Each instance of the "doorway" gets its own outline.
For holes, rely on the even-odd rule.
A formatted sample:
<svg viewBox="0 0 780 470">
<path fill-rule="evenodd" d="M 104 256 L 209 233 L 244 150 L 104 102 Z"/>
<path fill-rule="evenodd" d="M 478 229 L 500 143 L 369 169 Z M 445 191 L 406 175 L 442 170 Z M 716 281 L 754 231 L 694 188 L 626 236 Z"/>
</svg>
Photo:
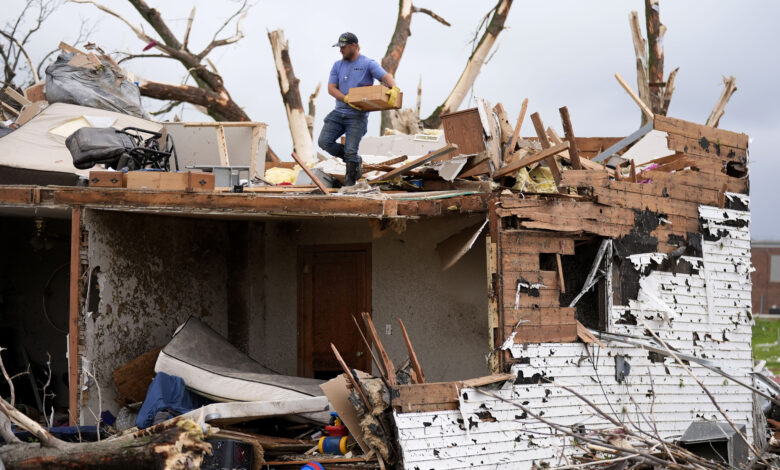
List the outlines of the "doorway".
<svg viewBox="0 0 780 470">
<path fill-rule="evenodd" d="M 330 343 L 334 343 L 348 367 L 370 372 L 369 353 L 353 321 L 353 316 L 359 320 L 361 312 L 371 312 L 371 244 L 351 244 L 347 245 L 326 245 L 300 246 L 298 252 L 298 372 L 301 376 L 327 380 L 344 372 L 331 351 Z"/>
</svg>

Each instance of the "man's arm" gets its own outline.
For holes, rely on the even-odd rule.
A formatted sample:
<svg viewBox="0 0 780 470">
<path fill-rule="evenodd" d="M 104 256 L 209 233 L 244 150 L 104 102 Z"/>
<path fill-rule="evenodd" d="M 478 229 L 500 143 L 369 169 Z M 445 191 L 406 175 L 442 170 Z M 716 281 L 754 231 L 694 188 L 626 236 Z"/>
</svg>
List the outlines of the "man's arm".
<svg viewBox="0 0 780 470">
<path fill-rule="evenodd" d="M 343 101 L 345 94 L 340 91 L 338 87 L 338 84 L 334 83 L 329 83 L 328 86 L 328 93 L 335 98 L 340 101 Z"/>
<path fill-rule="evenodd" d="M 385 74 L 381 79 L 380 81 L 385 84 L 389 87 L 392 88 L 397 86 L 393 76 L 389 73 L 385 73 Z"/>
</svg>

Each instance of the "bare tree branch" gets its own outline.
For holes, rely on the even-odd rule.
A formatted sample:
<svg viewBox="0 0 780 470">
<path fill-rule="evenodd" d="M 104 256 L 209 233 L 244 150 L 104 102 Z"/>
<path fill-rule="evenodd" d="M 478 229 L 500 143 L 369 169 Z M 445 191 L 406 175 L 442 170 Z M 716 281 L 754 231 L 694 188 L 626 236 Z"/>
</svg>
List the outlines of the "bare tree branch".
<svg viewBox="0 0 780 470">
<path fill-rule="evenodd" d="M 706 122 L 706 125 L 712 127 L 717 127 L 720 119 L 725 112 L 725 107 L 733 94 L 737 89 L 735 76 L 731 76 L 728 78 L 724 78 L 724 89 L 717 102 L 712 112 Z"/>
<path fill-rule="evenodd" d="M 438 15 L 430 9 L 413 6 L 412 8 L 412 12 L 417 13 L 422 13 L 426 14 L 435 20 L 441 23 L 446 26 L 451 26 L 451 24 L 443 18 Z"/>
<path fill-rule="evenodd" d="M 189 38 L 196 11 L 196 6 L 193 5 L 193 7 L 187 21 L 187 25 L 182 43 L 182 48 L 185 49 L 188 47 Z"/>
<path fill-rule="evenodd" d="M 247 0 L 244 0 L 241 6 L 233 15 L 229 17 L 215 33 L 211 41 L 201 53 L 197 54 L 197 57 L 201 58 L 205 58 L 208 53 L 215 48 L 218 47 L 234 43 L 243 38 L 244 36 L 242 29 L 242 25 L 248 13 Z M 223 29 L 237 16 L 239 17 L 236 23 L 236 32 L 232 37 L 220 40 L 216 39 Z"/>
</svg>

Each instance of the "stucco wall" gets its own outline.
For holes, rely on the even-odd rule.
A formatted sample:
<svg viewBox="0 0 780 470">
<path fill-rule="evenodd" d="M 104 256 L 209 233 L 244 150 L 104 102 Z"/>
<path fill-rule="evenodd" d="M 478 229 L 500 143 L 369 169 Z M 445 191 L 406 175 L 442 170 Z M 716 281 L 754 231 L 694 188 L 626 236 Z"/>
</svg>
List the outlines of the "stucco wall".
<svg viewBox="0 0 780 470">
<path fill-rule="evenodd" d="M 83 366 L 92 372 L 101 388 L 102 408 L 116 413 L 118 409 L 112 371 L 141 354 L 165 344 L 179 325 L 194 314 L 225 336 L 227 332 L 225 299 L 226 291 L 226 264 L 225 259 L 226 235 L 224 222 L 211 220 L 87 210 L 84 220 L 85 229 L 89 232 L 89 272 L 94 268 L 99 269 L 100 304 L 97 311 L 84 316 L 85 351 L 80 351 Z M 89 409 L 98 410 L 98 392 L 93 380 L 86 378 L 87 409 L 82 408 L 81 417 L 86 422 L 93 422 Z"/>
<path fill-rule="evenodd" d="M 297 246 L 302 245 L 360 243 L 372 243 L 372 296 L 373 318 L 389 355 L 398 362 L 408 355 L 396 320 L 399 316 L 404 322 L 428 381 L 456 380 L 489 374 L 485 358 L 488 351 L 487 285 L 484 236 L 480 237 L 474 247 L 454 266 L 443 273 L 435 247 L 437 243 L 464 228 L 484 219 L 476 216 L 409 221 L 400 234 L 388 227 L 377 237 L 368 220 L 360 219 L 322 219 L 286 222 L 270 221 L 266 223 L 265 314 L 254 327 L 261 331 L 262 345 L 258 346 L 258 359 L 278 371 L 294 375 L 297 370 Z M 391 335 L 386 334 L 386 324 L 391 324 Z M 343 328 L 355 328 L 351 323 Z"/>
<path fill-rule="evenodd" d="M 436 243 L 483 219 L 478 216 L 409 221 L 399 234 L 390 228 L 379 230 L 366 219 L 257 220 L 248 224 L 248 258 L 250 313 L 248 352 L 254 359 L 283 374 L 297 374 L 297 251 L 299 245 L 369 243 L 372 247 L 372 301 L 374 320 L 391 357 L 399 362 L 408 355 L 396 319 L 403 318 L 428 381 L 464 379 L 489 374 L 485 359 L 488 346 L 487 290 L 484 235 L 456 265 L 442 273 Z M 97 312 L 84 316 L 85 349 L 80 352 L 101 386 L 102 409 L 118 412 L 112 374 L 116 368 L 143 353 L 165 344 L 177 327 L 192 313 L 227 337 L 227 271 L 226 252 L 229 248 L 227 221 L 87 210 L 84 227 L 89 233 L 89 270 L 99 267 L 100 303 Z M 91 410 L 98 410 L 97 386 L 86 378 L 86 403 L 81 415 L 86 422 L 92 422 Z M 387 336 L 385 324 L 391 324 L 391 334 Z"/>
</svg>

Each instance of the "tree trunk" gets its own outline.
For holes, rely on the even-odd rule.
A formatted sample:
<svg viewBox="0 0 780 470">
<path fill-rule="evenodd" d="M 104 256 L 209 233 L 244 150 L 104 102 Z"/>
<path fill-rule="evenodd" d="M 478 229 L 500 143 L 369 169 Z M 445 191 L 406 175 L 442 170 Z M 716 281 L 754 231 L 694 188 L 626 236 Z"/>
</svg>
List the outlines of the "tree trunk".
<svg viewBox="0 0 780 470">
<path fill-rule="evenodd" d="M 163 100 L 181 101 L 205 107 L 213 118 L 218 121 L 250 121 L 248 115 L 231 99 L 227 93 L 217 93 L 204 88 L 185 85 L 176 85 L 153 82 L 142 82 L 139 87 L 141 94 L 147 97 Z"/>
<path fill-rule="evenodd" d="M 282 29 L 268 32 L 269 40 L 272 48 L 281 94 L 285 107 L 294 147 L 294 152 L 306 162 L 313 161 L 313 146 L 312 137 L 309 133 L 307 123 L 299 88 L 299 80 L 295 77 L 289 53 L 288 43 L 284 37 L 284 33 Z"/>
<path fill-rule="evenodd" d="M 201 432 L 196 424 L 190 421 L 189 425 L 174 427 L 157 434 L 139 437 L 130 441 L 120 439 L 86 443 L 72 443 L 61 449 L 42 447 L 38 444 L 11 444 L 0 447 L 0 457 L 7 470 L 60 469 L 99 470 L 124 469 L 158 469 L 173 470 L 199 468 L 206 453 L 211 453 L 211 445 L 203 441 Z"/>
<path fill-rule="evenodd" d="M 399 6 L 397 19 L 395 29 L 384 57 L 381 61 L 382 68 L 389 73 L 394 76 L 400 63 L 401 58 L 405 49 L 407 40 L 411 33 L 410 27 L 413 13 L 412 8 L 413 7 L 412 0 L 399 0 Z M 386 128 L 393 128 L 393 120 L 391 120 L 389 111 L 382 111 L 380 123 L 380 135 L 384 134 Z"/>
<path fill-rule="evenodd" d="M 648 74 L 650 98 L 650 106 L 654 114 L 660 114 L 663 108 L 664 98 L 664 55 L 662 41 L 666 28 L 660 21 L 659 8 L 659 0 L 645 0 L 645 8 L 648 50 Z"/>
<path fill-rule="evenodd" d="M 467 62 L 464 70 L 452 91 L 443 104 L 436 108 L 432 114 L 423 121 L 426 128 L 438 128 L 441 124 L 440 116 L 457 110 L 465 98 L 469 90 L 473 85 L 498 36 L 503 29 L 510 8 L 513 0 L 499 0 L 492 11 L 492 15 L 484 33 Z"/>
</svg>

